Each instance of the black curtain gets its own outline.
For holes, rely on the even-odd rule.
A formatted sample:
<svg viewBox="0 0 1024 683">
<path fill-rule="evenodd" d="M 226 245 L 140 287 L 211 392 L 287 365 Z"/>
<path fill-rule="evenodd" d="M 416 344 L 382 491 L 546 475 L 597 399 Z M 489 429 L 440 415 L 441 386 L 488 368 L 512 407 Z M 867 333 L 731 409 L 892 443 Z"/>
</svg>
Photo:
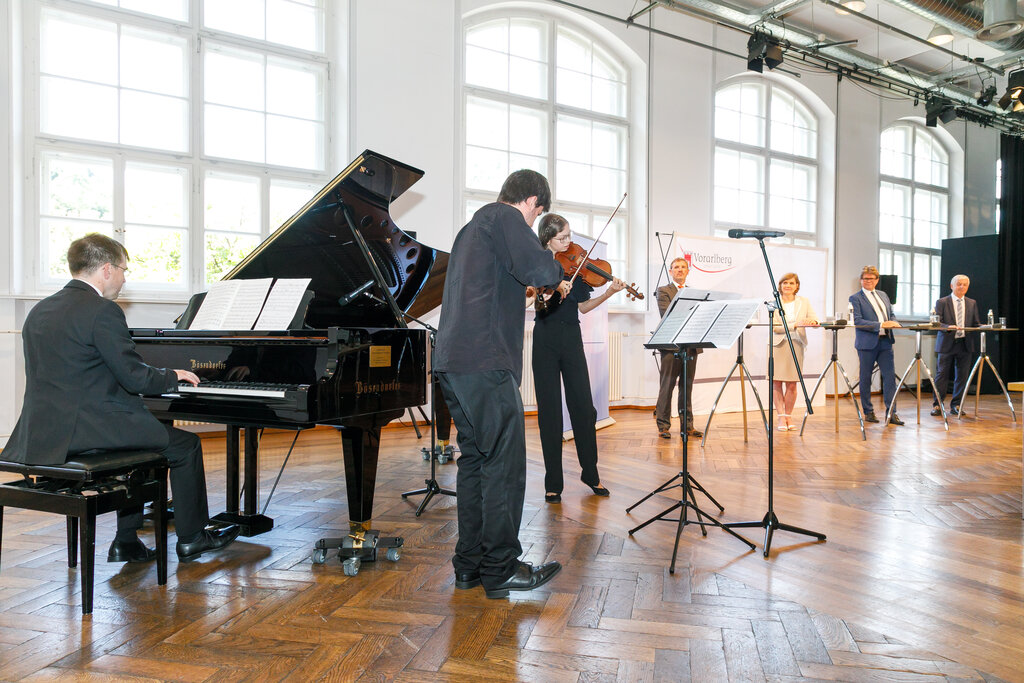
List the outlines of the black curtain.
<svg viewBox="0 0 1024 683">
<path fill-rule="evenodd" d="M 1003 134 L 1001 140 L 1001 157 L 1002 167 L 999 242 L 999 271 L 998 296 L 999 306 L 996 315 L 1006 317 L 1008 326 L 1015 328 L 1024 328 L 1024 139 Z M 1007 382 L 1024 380 L 1024 331 L 1001 335 L 999 366 L 1002 378 Z"/>
</svg>

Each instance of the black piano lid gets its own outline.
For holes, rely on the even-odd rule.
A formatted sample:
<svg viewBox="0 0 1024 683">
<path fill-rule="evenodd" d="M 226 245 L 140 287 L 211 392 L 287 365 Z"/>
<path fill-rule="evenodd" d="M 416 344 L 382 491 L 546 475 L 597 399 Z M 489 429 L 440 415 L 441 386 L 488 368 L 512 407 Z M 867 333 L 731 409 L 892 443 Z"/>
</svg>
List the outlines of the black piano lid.
<svg viewBox="0 0 1024 683">
<path fill-rule="evenodd" d="M 422 171 L 367 149 L 229 273 L 223 279 L 286 278 L 312 278 L 309 287 L 315 295 L 309 306 L 305 322 L 308 327 L 394 327 L 405 325 L 389 306 L 366 296 L 359 296 L 343 307 L 338 300 L 372 279 L 376 284 L 368 292 L 381 299 L 386 298 L 380 288 L 384 287 L 393 296 L 400 312 L 409 310 L 429 277 L 439 256 L 446 264 L 447 254 L 421 244 L 403 232 L 390 218 L 389 205 L 423 176 Z M 353 234 L 346 213 L 367 245 L 365 251 Z M 383 279 L 381 283 L 368 261 L 372 259 Z"/>
</svg>

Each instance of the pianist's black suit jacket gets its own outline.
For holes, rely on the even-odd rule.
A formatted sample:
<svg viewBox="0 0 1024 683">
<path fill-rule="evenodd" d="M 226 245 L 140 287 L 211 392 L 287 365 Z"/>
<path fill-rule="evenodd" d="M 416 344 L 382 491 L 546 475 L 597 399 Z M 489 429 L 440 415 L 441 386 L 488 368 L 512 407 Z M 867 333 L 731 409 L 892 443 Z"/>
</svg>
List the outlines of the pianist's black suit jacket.
<svg viewBox="0 0 1024 683">
<path fill-rule="evenodd" d="M 68 456 L 91 450 L 167 449 L 168 431 L 145 407 L 139 394 L 159 394 L 177 388 L 175 371 L 153 368 L 142 361 L 130 336 L 122 309 L 112 301 L 103 298 L 87 283 L 73 279 L 62 290 L 39 302 L 27 315 L 23 328 L 26 374 L 26 391 L 22 414 L 2 454 L 4 460 L 34 464 L 64 463 Z"/>
</svg>

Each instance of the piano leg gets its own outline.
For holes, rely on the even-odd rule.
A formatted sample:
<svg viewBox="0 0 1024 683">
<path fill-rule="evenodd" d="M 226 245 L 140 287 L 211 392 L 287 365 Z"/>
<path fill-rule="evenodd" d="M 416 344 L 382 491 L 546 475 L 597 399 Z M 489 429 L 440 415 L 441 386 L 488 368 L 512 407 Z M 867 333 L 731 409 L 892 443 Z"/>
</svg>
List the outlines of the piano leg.
<svg viewBox="0 0 1024 683">
<path fill-rule="evenodd" d="M 213 521 L 225 524 L 238 524 L 241 530 L 240 535 L 249 537 L 270 531 L 273 527 L 273 519 L 257 512 L 259 489 L 259 460 L 258 456 L 259 440 L 259 427 L 247 425 L 244 429 L 244 466 L 245 474 L 244 485 L 243 510 L 239 512 L 239 426 L 227 426 L 226 431 L 226 511 L 213 517 Z"/>
<path fill-rule="evenodd" d="M 376 562 L 378 550 L 385 550 L 387 559 L 397 562 L 404 540 L 399 537 L 381 537 L 378 532 L 370 528 L 379 449 L 381 427 L 394 418 L 401 415 L 400 411 L 394 414 L 376 414 L 359 421 L 346 420 L 340 429 L 342 441 L 350 522 L 349 534 L 343 538 L 326 538 L 318 540 L 314 548 L 313 562 L 319 564 L 326 561 L 328 550 L 337 550 L 345 574 L 351 576 L 357 574 L 362 561 Z"/>
</svg>

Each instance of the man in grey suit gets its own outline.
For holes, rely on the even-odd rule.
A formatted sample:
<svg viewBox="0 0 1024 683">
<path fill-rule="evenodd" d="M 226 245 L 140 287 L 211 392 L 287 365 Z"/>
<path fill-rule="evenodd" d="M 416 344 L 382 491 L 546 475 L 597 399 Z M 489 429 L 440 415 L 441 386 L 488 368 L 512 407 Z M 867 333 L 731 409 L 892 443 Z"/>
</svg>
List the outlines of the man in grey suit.
<svg viewBox="0 0 1024 683">
<path fill-rule="evenodd" d="M 23 328 L 26 375 L 26 392 L 21 416 L 2 455 L 5 460 L 38 465 L 63 463 L 72 456 L 110 450 L 153 450 L 167 457 L 175 506 L 178 560 L 191 561 L 208 551 L 223 548 L 240 533 L 237 525 L 208 531 L 209 516 L 201 444 L 197 435 L 160 423 L 145 407 L 140 394 L 156 395 L 176 390 L 180 381 L 196 385 L 200 378 L 186 370 L 158 369 L 145 364 L 136 351 L 122 310 L 114 301 L 126 281 L 128 254 L 121 244 L 106 236 L 93 233 L 72 242 L 66 258 L 73 278 L 63 289 L 35 305 L 26 318 Z M 155 550 L 144 545 L 136 534 L 142 523 L 142 507 L 118 511 L 118 531 L 108 553 L 108 562 L 144 562 L 155 558 Z"/>
<path fill-rule="evenodd" d="M 859 383 L 861 401 L 866 422 L 878 423 L 871 401 L 871 380 L 873 368 L 876 362 L 879 368 L 885 410 L 893 403 L 896 389 L 893 344 L 894 336 L 891 330 L 902 326 L 894 319 L 892 305 L 886 293 L 876 288 L 880 278 L 878 269 L 873 266 L 864 266 L 861 275 L 862 289 L 850 296 L 849 301 L 854 313 L 855 335 L 855 346 L 860 362 Z M 891 424 L 901 426 L 905 424 L 893 410 L 889 418 Z"/>
<path fill-rule="evenodd" d="M 951 294 L 936 300 L 935 311 L 944 329 L 938 331 L 935 349 L 938 355 L 936 385 L 939 402 L 935 402 L 931 412 L 933 416 L 941 416 L 940 402 L 944 401 L 951 371 L 953 372 L 954 388 L 950 403 L 950 413 L 959 414 L 962 409 L 961 403 L 972 358 L 977 351 L 977 333 L 968 333 L 959 328 L 980 326 L 981 320 L 976 301 L 965 296 L 970 284 L 969 277 L 959 273 L 950 280 Z"/>
<path fill-rule="evenodd" d="M 693 415 L 691 403 L 692 389 L 696 364 L 696 356 L 702 349 L 690 349 L 686 367 L 686 382 L 683 386 L 682 371 L 683 367 L 682 360 L 673 352 L 661 351 L 660 383 L 655 415 L 659 436 L 666 439 L 670 438 L 671 419 L 670 408 L 673 391 L 678 387 L 678 413 L 680 417 L 680 436 L 686 434 L 699 438 L 704 434 L 693 427 Z M 674 281 L 657 289 L 657 298 L 660 315 L 664 317 L 672 301 L 684 286 L 689 270 L 689 262 L 684 258 L 680 257 L 673 260 L 670 266 L 670 274 Z"/>
</svg>

